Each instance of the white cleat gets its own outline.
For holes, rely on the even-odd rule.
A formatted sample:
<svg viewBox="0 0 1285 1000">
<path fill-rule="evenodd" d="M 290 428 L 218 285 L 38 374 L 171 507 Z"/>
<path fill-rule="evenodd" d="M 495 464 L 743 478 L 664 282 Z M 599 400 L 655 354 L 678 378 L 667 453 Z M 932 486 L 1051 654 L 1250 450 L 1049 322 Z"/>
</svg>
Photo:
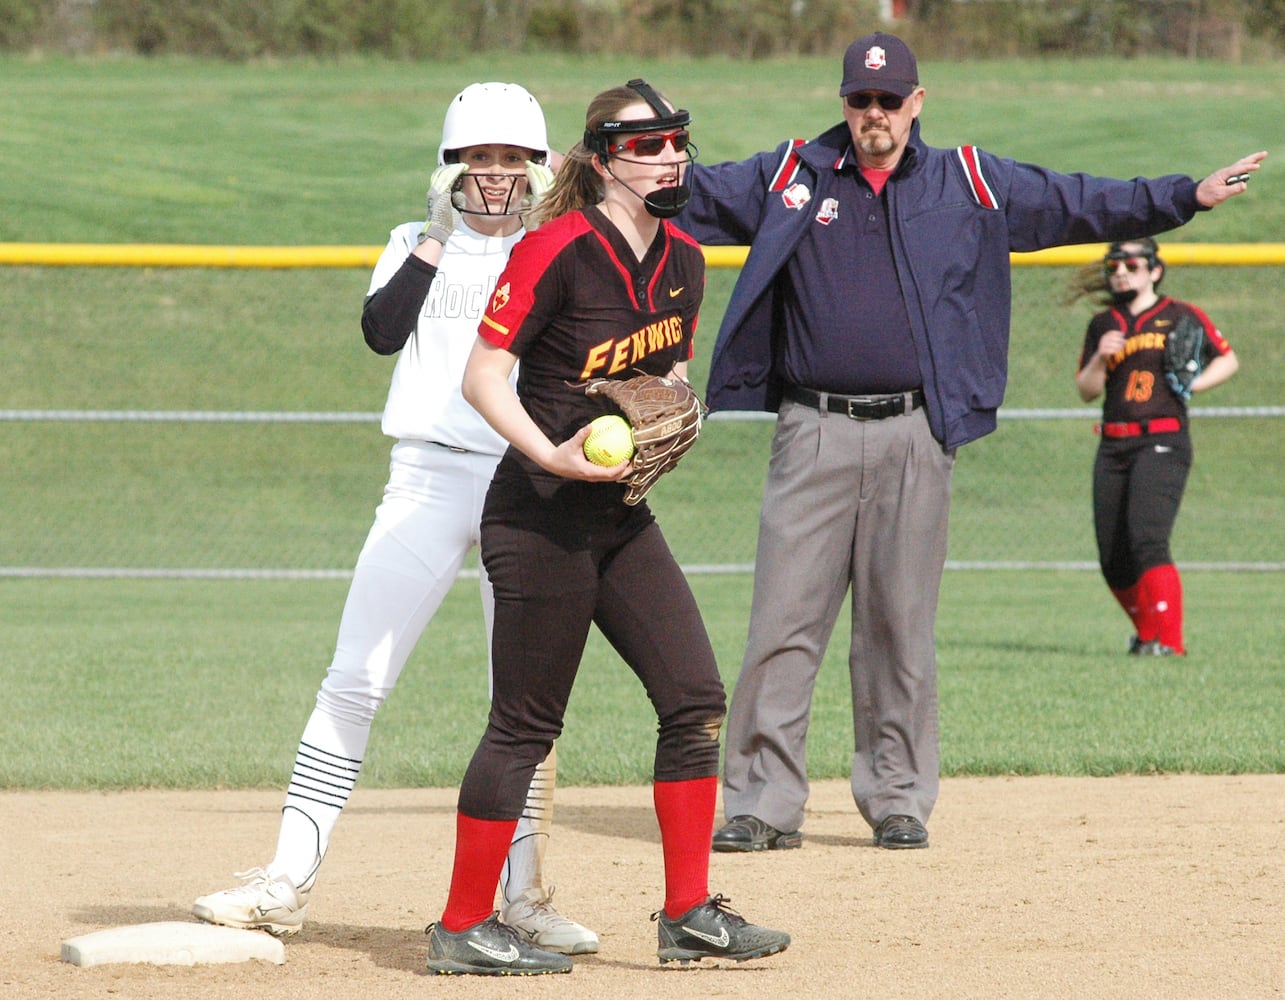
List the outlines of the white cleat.
<svg viewBox="0 0 1285 1000">
<path fill-rule="evenodd" d="M 277 937 L 292 936 L 301 929 L 305 918 L 309 891 L 297 889 L 288 877 L 272 875 L 266 869 L 256 868 L 236 875 L 246 881 L 244 885 L 203 896 L 195 900 L 192 909 L 193 916 L 208 923 L 244 929 L 263 930 Z"/>
<path fill-rule="evenodd" d="M 596 953 L 599 949 L 599 939 L 593 931 L 558 913 L 552 906 L 551 901 L 554 889 L 550 887 L 547 892 L 538 888 L 528 889 L 511 902 L 506 903 L 502 912 L 502 921 L 520 931 L 524 938 L 541 949 L 568 955 Z"/>
</svg>

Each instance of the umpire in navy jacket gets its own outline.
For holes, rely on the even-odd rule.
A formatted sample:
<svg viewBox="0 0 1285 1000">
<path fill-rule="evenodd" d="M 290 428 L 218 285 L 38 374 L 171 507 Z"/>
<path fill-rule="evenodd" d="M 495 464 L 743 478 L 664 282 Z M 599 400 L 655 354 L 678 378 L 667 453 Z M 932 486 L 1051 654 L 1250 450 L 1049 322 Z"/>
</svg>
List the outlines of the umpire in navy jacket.
<svg viewBox="0 0 1285 1000">
<path fill-rule="evenodd" d="M 879 32 L 854 41 L 845 53 L 840 91 L 844 121 L 810 141 L 794 140 L 740 162 L 690 167 L 691 201 L 676 221 L 704 245 L 751 245 L 715 343 L 707 395 L 710 410 L 776 410 L 777 422 L 762 506 L 748 644 L 730 705 L 723 789 L 727 824 L 713 835 L 714 850 L 745 851 L 798 847 L 807 796 L 806 737 L 815 676 L 848 589 L 852 591 L 850 671 L 855 745 L 851 781 L 854 800 L 882 848 L 927 847 L 926 824 L 938 794 L 939 761 L 934 623 L 944 562 L 954 449 L 993 430 L 1005 390 L 1011 302 L 1009 253 L 1077 243 L 1105 242 L 1171 230 L 1247 187 L 1235 177 L 1256 171 L 1267 153 L 1253 153 L 1197 182 L 1184 174 L 1126 181 L 1057 172 L 964 146 L 940 150 L 922 142 L 918 119 L 925 97 L 913 52 L 897 37 Z"/>
</svg>

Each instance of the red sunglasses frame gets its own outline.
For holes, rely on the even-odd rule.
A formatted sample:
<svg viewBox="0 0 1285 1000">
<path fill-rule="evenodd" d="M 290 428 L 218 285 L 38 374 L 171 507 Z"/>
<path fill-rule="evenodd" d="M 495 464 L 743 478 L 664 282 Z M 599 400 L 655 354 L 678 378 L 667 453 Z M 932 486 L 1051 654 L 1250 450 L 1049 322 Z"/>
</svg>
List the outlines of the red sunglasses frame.
<svg viewBox="0 0 1285 1000">
<path fill-rule="evenodd" d="M 668 133 L 652 133 L 634 136 L 621 142 L 612 144 L 609 148 L 610 153 L 617 154 L 624 150 L 628 150 L 636 155 L 649 157 L 660 155 L 663 151 L 666 144 L 671 145 L 676 152 L 684 152 L 690 143 L 690 132 L 686 129 L 679 129 Z"/>
<path fill-rule="evenodd" d="M 1108 277 L 1115 274 L 1118 270 L 1118 265 L 1123 265 L 1127 273 L 1133 274 L 1143 270 L 1150 270 L 1151 266 L 1147 258 L 1143 256 L 1132 256 L 1125 258 L 1109 258 L 1103 261 L 1102 269 Z"/>
</svg>

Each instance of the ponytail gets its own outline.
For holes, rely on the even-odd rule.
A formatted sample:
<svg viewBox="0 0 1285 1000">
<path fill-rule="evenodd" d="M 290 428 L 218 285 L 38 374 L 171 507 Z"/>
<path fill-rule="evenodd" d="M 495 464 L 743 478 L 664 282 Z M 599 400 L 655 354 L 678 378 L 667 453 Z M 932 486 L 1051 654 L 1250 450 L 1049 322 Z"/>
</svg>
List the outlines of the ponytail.
<svg viewBox="0 0 1285 1000">
<path fill-rule="evenodd" d="M 593 167 L 594 155 L 581 143 L 577 143 L 566 155 L 555 177 L 554 183 L 541 202 L 533 221 L 537 224 L 542 224 L 560 216 L 601 202 L 604 196 L 603 180 Z"/>
</svg>

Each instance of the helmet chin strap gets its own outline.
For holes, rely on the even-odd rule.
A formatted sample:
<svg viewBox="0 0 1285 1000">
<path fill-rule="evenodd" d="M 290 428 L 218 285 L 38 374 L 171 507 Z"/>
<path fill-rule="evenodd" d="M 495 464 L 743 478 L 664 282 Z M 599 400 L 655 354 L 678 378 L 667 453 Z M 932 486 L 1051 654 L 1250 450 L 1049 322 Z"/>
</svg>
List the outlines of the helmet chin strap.
<svg viewBox="0 0 1285 1000">
<path fill-rule="evenodd" d="M 672 187 L 661 188 L 644 196 L 615 174 L 608 162 L 605 167 L 607 174 L 642 201 L 648 214 L 658 219 L 668 219 L 677 216 L 686 206 L 690 198 L 690 189 L 684 182 Z"/>
</svg>

